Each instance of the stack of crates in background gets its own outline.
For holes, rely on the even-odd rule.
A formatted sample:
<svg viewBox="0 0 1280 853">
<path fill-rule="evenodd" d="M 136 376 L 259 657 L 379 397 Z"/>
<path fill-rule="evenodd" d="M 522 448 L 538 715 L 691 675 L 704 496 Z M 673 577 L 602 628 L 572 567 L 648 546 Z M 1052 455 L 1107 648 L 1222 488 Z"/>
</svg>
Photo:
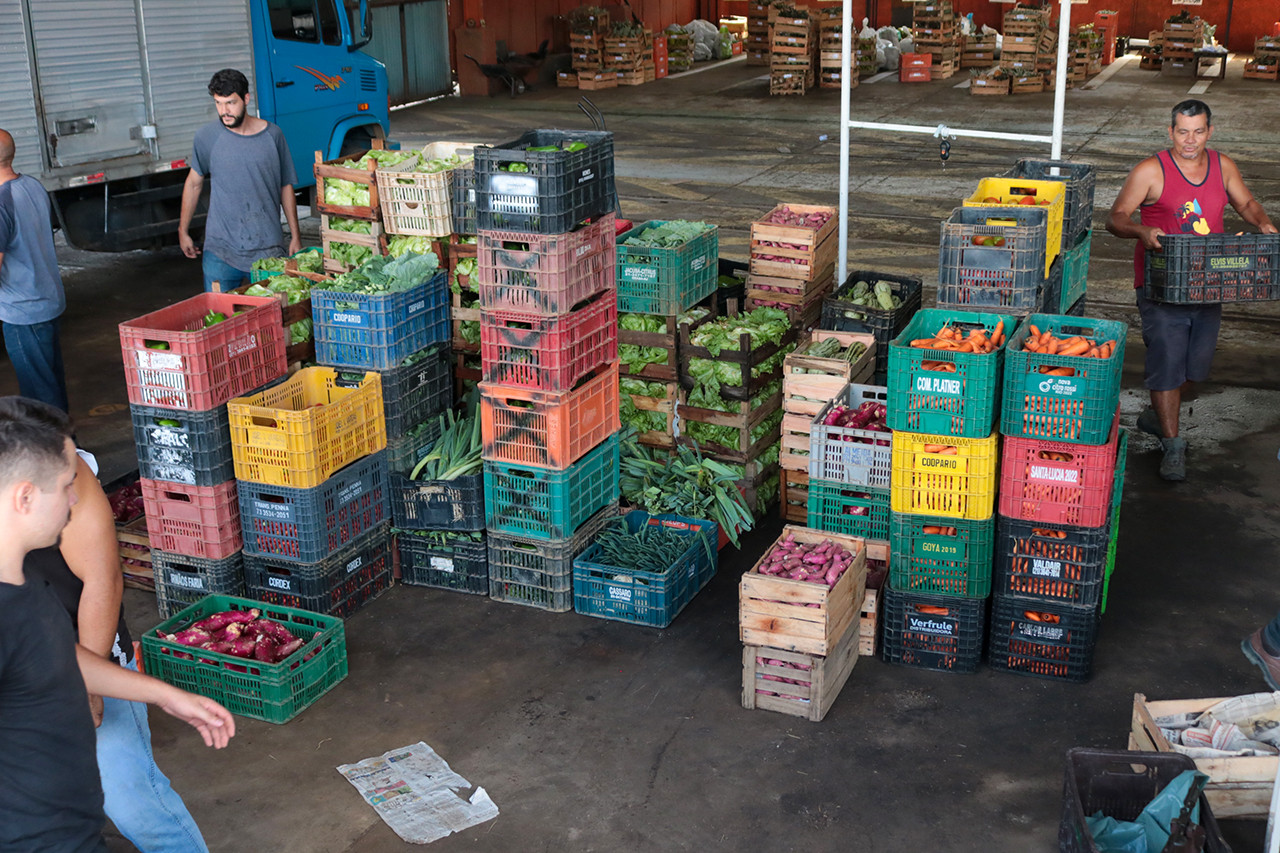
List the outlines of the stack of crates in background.
<svg viewBox="0 0 1280 853">
<path fill-rule="evenodd" d="M 888 394 L 888 424 L 893 429 L 890 514 L 890 580 L 884 596 L 883 655 L 886 661 L 925 668 L 959 672 L 975 671 L 982 654 L 987 599 L 991 590 L 999 436 L 994 430 L 999 420 L 1004 344 L 1017 321 L 1010 315 L 927 309 L 920 311 L 890 347 Z M 913 341 L 933 338 L 946 328 L 963 340 L 978 330 L 996 346 L 989 352 L 915 347 Z"/>
<path fill-rule="evenodd" d="M 995 592 L 989 636 L 989 664 L 997 669 L 1069 681 L 1084 681 L 1089 677 L 1117 530 L 1127 435 L 1119 426 L 1119 392 L 1128 326 L 1121 322 L 1033 313 L 1010 339 L 1004 372 L 1001 429 L 1004 437 L 998 505 Z M 1038 352 L 1025 347 L 1036 334 L 1047 344 Z M 1050 338 L 1067 344 L 1048 344 Z"/>
<path fill-rule="evenodd" d="M 913 43 L 915 52 L 932 56 L 931 79 L 946 79 L 954 75 L 960 64 L 960 29 L 950 0 L 926 0 L 913 4 Z"/>
<path fill-rule="evenodd" d="M 1016 6 L 1004 13 L 1000 66 L 1011 78 L 1011 94 L 1043 91 L 1044 79 L 1037 63 L 1042 33 L 1049 29 L 1048 11 L 1043 9 Z"/>
<path fill-rule="evenodd" d="M 1197 62 L 1194 52 L 1204 44 L 1204 21 L 1198 17 L 1193 17 L 1184 12 L 1167 19 L 1164 23 L 1161 46 L 1161 73 L 1166 76 L 1191 77 L 1196 76 Z"/>
<path fill-rule="evenodd" d="M 1101 64 L 1105 66 L 1115 62 L 1118 31 L 1118 12 L 1114 10 L 1099 10 L 1094 13 L 1093 25 L 1101 40 Z"/>
<path fill-rule="evenodd" d="M 693 36 L 689 33 L 682 30 L 669 29 L 666 33 L 667 43 L 667 62 L 670 75 L 690 70 L 693 64 L 694 44 Z"/>
<path fill-rule="evenodd" d="M 1161 59 L 1163 44 L 1163 30 L 1153 30 L 1148 33 L 1147 45 L 1140 52 L 1140 69 L 1160 71 L 1161 67 Z"/>
<path fill-rule="evenodd" d="M 1069 49 L 1070 61 L 1068 81 L 1068 87 L 1079 87 L 1091 77 L 1101 72 L 1102 67 L 1103 43 L 1102 37 L 1092 25 L 1084 25 L 1074 29 L 1071 35 Z M 1056 55 L 1051 58 L 1056 68 Z"/>
<path fill-rule="evenodd" d="M 152 565 L 160 616 L 167 618 L 208 594 L 243 594 L 242 539 L 227 402 L 231 399 L 280 379 L 286 373 L 286 340 L 280 301 L 273 297 L 251 297 L 208 292 L 121 324 L 119 329 Z"/>
<path fill-rule="evenodd" d="M 779 462 L 781 469 L 780 513 L 785 521 L 804 525 L 809 519 L 809 494 L 811 446 L 810 433 L 814 418 L 851 383 L 866 384 L 873 378 L 876 346 L 874 335 L 866 333 L 825 331 L 819 329 L 802 335 L 800 344 L 784 358 L 782 440 Z"/>
<path fill-rule="evenodd" d="M 996 65 L 997 32 L 988 33 L 975 33 L 961 36 L 960 68 L 988 68 Z"/>
<path fill-rule="evenodd" d="M 899 72 L 899 82 L 906 83 L 916 83 L 929 82 L 932 78 L 932 68 L 933 56 L 928 53 L 904 53 L 900 55 Z"/>
<path fill-rule="evenodd" d="M 817 15 L 819 23 L 819 75 L 818 84 L 820 88 L 837 88 L 841 87 L 843 14 L 842 8 L 832 8 L 819 11 L 815 9 L 812 14 Z M 851 57 L 849 87 L 856 87 L 858 82 L 857 55 Z"/>
<path fill-rule="evenodd" d="M 870 543 L 859 538 L 786 524 L 780 537 L 742 578 L 739 587 L 739 638 L 744 643 L 742 705 L 748 709 L 762 709 L 802 717 L 815 722 L 823 719 L 849 677 L 861 650 L 861 609 L 865 596 Z M 790 560 L 793 566 L 801 559 L 788 553 L 805 548 L 827 548 L 837 572 L 815 580 L 800 580 L 767 568 Z"/>
<path fill-rule="evenodd" d="M 666 34 L 656 34 L 653 39 L 654 79 L 662 79 L 668 76 L 670 72 L 669 59 L 668 38 Z"/>
<path fill-rule="evenodd" d="M 619 322 L 618 341 L 626 358 L 622 359 L 620 404 L 628 413 L 627 421 L 637 426 L 641 445 L 670 450 L 676 441 L 675 414 L 678 406 L 681 327 L 697 327 L 711 312 L 701 306 L 717 289 L 719 227 L 705 223 L 651 221 L 635 225 L 617 236 L 617 306 Z"/>
<path fill-rule="evenodd" d="M 746 5 L 747 34 L 744 40 L 745 64 L 755 66 L 769 66 L 771 53 L 770 21 L 770 13 L 773 7 L 772 2 L 757 2 L 753 0 Z"/>
<path fill-rule="evenodd" d="M 815 85 L 819 50 L 819 37 L 814 17 L 791 17 L 775 6 L 770 11 L 770 95 L 802 95 Z"/>
<path fill-rule="evenodd" d="M 765 305 L 785 311 L 794 326 L 802 331 L 812 327 L 819 321 L 823 301 L 833 290 L 835 265 L 838 253 L 837 212 L 834 207 L 780 204 L 765 216 L 752 222 L 746 307 L 750 310 Z"/>
<path fill-rule="evenodd" d="M 377 177 L 378 163 L 372 162 L 365 169 L 341 164 L 363 160 L 368 151 L 363 151 L 332 161 L 324 161 L 318 150 L 315 155 L 316 207 L 321 216 L 321 235 L 325 271 L 331 273 L 345 272 L 358 265 L 360 258 L 387 254 L 387 238 L 384 226 Z M 349 182 L 356 185 L 357 200 L 368 198 L 367 204 L 341 204 L 331 185 L 326 185 L 326 179 Z M 382 140 L 373 140 L 374 149 L 382 149 Z"/>
<path fill-rule="evenodd" d="M 1274 81 L 1280 79 L 1280 36 L 1264 36 L 1255 40 L 1253 55 L 1246 61 L 1243 73 L 1243 79 L 1254 79 Z"/>
<path fill-rule="evenodd" d="M 391 585 L 393 565 L 390 547 L 390 502 L 381 375 L 374 371 L 349 373 L 331 367 L 307 367 L 277 385 L 228 402 L 234 464 L 239 490 L 239 511 L 245 546 L 244 569 L 247 597 L 264 603 L 347 617 Z"/>
<path fill-rule="evenodd" d="M 616 509 L 619 487 L 617 321 L 612 134 L 606 132 L 533 130 L 512 142 L 476 151 L 477 241 L 482 373 L 479 407 L 482 434 L 489 593 L 492 598 L 558 612 L 570 610 L 573 602 L 572 563 Z"/>
<path fill-rule="evenodd" d="M 624 37 L 610 36 L 604 38 L 603 71 L 616 73 L 619 86 L 632 86 L 655 80 L 654 70 L 653 34 L 646 29 L 642 34 Z"/>
<path fill-rule="evenodd" d="M 604 40 L 610 28 L 610 18 L 608 13 L 591 7 L 580 7 L 571 11 L 567 16 L 570 30 L 569 43 L 571 58 L 571 68 L 577 77 L 575 84 L 584 79 L 589 81 L 602 73 Z"/>
<path fill-rule="evenodd" d="M 857 73 L 860 78 L 866 78 L 876 74 L 879 70 L 876 48 L 876 38 L 858 38 L 856 44 L 856 56 L 854 60 L 857 66 Z"/>
<path fill-rule="evenodd" d="M 1093 165 L 1060 161 L 1025 159 L 1019 160 L 1011 170 L 1005 173 L 1004 178 L 1059 182 L 1065 186 L 1060 260 L 1052 263 L 1042 303 L 1043 313 L 1083 315 L 1085 308 L 1096 178 L 1096 169 Z"/>
<path fill-rule="evenodd" d="M 887 378 L 889 344 L 906 326 L 921 307 L 923 284 L 919 278 L 867 270 L 852 270 L 831 296 L 824 300 L 819 329 L 869 333 L 874 335 L 877 346 L 873 384 L 884 385 Z"/>
</svg>

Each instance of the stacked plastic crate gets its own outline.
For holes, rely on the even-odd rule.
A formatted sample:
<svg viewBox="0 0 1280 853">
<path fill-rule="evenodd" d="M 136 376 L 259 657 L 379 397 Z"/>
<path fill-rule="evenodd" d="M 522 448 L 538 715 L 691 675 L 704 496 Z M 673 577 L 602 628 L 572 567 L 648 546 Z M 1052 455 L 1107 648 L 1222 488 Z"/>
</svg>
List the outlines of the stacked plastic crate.
<svg viewBox="0 0 1280 853">
<path fill-rule="evenodd" d="M 612 134 L 606 132 L 533 130 L 507 144 L 476 149 L 475 183 L 478 221 L 477 264 L 480 303 L 482 380 L 480 390 L 490 594 L 494 599 L 558 611 L 570 610 L 573 600 L 572 563 L 615 510 L 619 491 L 619 420 Z"/>
<path fill-rule="evenodd" d="M 999 438 L 995 430 L 998 420 L 1005 341 L 1016 324 L 1016 318 L 1002 314 L 924 309 L 890 345 L 887 422 L 893 431 L 890 514 L 890 580 L 884 604 L 883 654 L 886 661 L 938 670 L 972 672 L 981 660 L 987 598 L 990 593 L 995 522 L 994 509 Z M 944 333 L 963 341 L 978 332 L 995 346 L 990 352 L 972 345 L 943 348 L 911 346 L 914 342 Z"/>
<path fill-rule="evenodd" d="M 697 326 L 711 311 L 707 308 L 692 310 L 717 290 L 719 238 L 717 225 L 653 220 L 635 225 L 617 236 L 617 299 L 619 322 L 618 340 L 625 357 L 621 365 L 620 405 L 631 415 L 626 420 L 637 425 L 639 443 L 652 447 L 670 449 L 676 440 L 675 415 L 679 394 L 678 374 L 680 361 L 681 325 Z"/>
<path fill-rule="evenodd" d="M 119 330 L 140 472 L 140 480 L 160 615 L 166 618 L 208 594 L 243 594 L 242 541 L 227 403 L 231 399 L 277 380 L 286 372 L 286 342 L 280 302 L 273 297 L 250 297 L 208 292 L 119 325 Z"/>
<path fill-rule="evenodd" d="M 884 385 L 887 379 L 890 341 L 897 337 L 922 306 L 923 279 L 869 270 L 851 270 L 845 280 L 823 303 L 819 325 L 821 329 L 873 334 L 877 344 L 873 384 Z"/>
<path fill-rule="evenodd" d="M 1004 177 L 1010 179 L 1058 182 L 1064 186 L 1061 247 L 1058 261 L 1052 264 L 1041 303 L 1043 313 L 1081 315 L 1085 312 L 1096 177 L 1096 168 L 1089 164 L 1021 158 Z"/>
<path fill-rule="evenodd" d="M 1004 438 L 998 508 L 995 589 L 989 638 L 989 663 L 992 668 L 1062 680 L 1083 681 L 1089 677 L 1106 588 L 1113 565 L 1127 436 L 1119 427 L 1119 390 L 1128 327 L 1122 322 L 1033 313 L 1010 339 L 1003 380 L 1001 428 Z"/>
</svg>

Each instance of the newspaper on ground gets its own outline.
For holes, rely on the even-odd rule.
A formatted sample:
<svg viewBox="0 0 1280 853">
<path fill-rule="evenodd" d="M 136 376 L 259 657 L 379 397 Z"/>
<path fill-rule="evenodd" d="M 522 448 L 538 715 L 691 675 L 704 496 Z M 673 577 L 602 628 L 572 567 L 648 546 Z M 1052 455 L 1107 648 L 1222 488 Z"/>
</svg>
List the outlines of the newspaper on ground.
<svg viewBox="0 0 1280 853">
<path fill-rule="evenodd" d="M 1158 717 L 1154 720 L 1173 749 L 1194 758 L 1276 755 L 1280 750 L 1280 692 L 1250 694 L 1227 699 L 1202 712 L 1194 712 Z"/>
<path fill-rule="evenodd" d="M 421 742 L 354 763 L 336 768 L 360 793 L 386 823 L 406 842 L 425 844 L 496 817 L 500 812 L 485 790 L 478 786 L 467 796 L 473 786 L 459 775 L 427 744 Z"/>
</svg>

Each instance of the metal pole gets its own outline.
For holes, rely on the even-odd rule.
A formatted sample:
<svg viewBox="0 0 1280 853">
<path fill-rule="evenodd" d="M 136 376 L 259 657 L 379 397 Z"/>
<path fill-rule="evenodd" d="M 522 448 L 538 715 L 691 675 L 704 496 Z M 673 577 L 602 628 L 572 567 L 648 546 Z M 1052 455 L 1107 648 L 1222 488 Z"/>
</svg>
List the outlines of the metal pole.
<svg viewBox="0 0 1280 853">
<path fill-rule="evenodd" d="M 852 0 L 843 0 L 842 21 L 841 70 L 841 115 L 840 138 L 839 177 L 838 269 L 836 281 L 837 288 L 844 282 L 847 272 L 849 228 L 848 218 L 849 196 L 850 99 L 852 19 Z"/>
<path fill-rule="evenodd" d="M 933 127 L 885 123 L 881 122 L 847 121 L 849 127 L 907 133 L 920 133 L 951 138 L 958 137 L 966 137 L 1016 141 L 1036 142 L 1050 145 L 1053 140 L 1052 136 L 952 128 L 945 125 L 938 125 Z"/>
<path fill-rule="evenodd" d="M 1056 73 L 1051 156 L 1051 160 L 1062 160 L 1062 143 L 1065 107 L 1065 94 L 1067 79 L 1066 73 L 1069 49 L 1071 0 L 1061 0 L 1058 34 L 1058 47 Z"/>
</svg>

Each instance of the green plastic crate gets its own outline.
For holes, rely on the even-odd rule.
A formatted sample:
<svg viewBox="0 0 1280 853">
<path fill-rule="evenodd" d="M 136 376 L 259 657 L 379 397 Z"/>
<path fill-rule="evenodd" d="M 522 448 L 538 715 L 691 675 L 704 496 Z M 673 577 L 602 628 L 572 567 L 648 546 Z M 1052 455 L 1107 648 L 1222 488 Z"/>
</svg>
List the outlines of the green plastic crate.
<svg viewBox="0 0 1280 853">
<path fill-rule="evenodd" d="M 546 469 L 488 461 L 484 461 L 484 488 L 486 499 L 486 527 L 491 533 L 545 540 L 569 539 L 578 528 L 601 508 L 617 500 L 619 495 L 620 450 L 619 433 L 614 433 L 566 469 Z"/>
<path fill-rule="evenodd" d="M 1108 442 L 1118 403 L 1128 326 L 1123 322 L 1059 315 L 1031 314 L 1009 339 L 1004 372 L 1003 403 L 1000 431 L 1003 435 L 1099 446 Z M 1058 339 L 1079 335 L 1099 342 L 1116 341 L 1115 350 L 1108 359 L 1025 352 L 1022 347 L 1032 325 L 1042 332 L 1048 330 Z M 1050 376 L 1041 371 L 1065 367 L 1077 372 L 1072 376 Z"/>
<path fill-rule="evenodd" d="M 995 536 L 995 515 L 980 521 L 892 512 L 890 523 L 890 582 L 894 588 L 911 592 L 982 599 L 991 593 Z M 924 531 L 930 527 L 953 528 L 955 535 Z"/>
<path fill-rule="evenodd" d="M 238 597 L 211 595 L 188 607 L 143 635 L 141 642 L 144 672 L 168 683 L 219 702 L 232 713 L 272 723 L 287 723 L 346 677 L 348 669 L 344 624 L 340 618 L 288 607 L 265 604 Z M 271 664 L 193 648 L 163 639 L 163 635 L 175 633 L 203 618 L 221 611 L 259 609 L 262 616 L 282 623 L 297 636 L 306 638 L 304 645 L 282 662 Z"/>
<path fill-rule="evenodd" d="M 1101 612 L 1105 614 L 1110 580 L 1114 570 L 1116 555 L 1127 451 L 1128 431 L 1121 428 L 1120 432 L 1113 491 L 1110 536 L 1106 557 L 1101 603 Z"/>
<path fill-rule="evenodd" d="M 878 540 L 889 539 L 890 488 L 873 488 L 810 478 L 809 485 L 807 511 L 807 527 L 818 530 Z"/>
<path fill-rule="evenodd" d="M 678 247 L 644 247 L 623 245 L 627 238 L 639 235 L 647 228 L 664 225 L 665 221 L 653 220 L 638 225 L 617 236 L 617 292 L 619 313 L 635 313 L 659 315 L 676 315 L 690 308 L 715 291 L 717 285 L 719 252 L 718 227 L 711 224 L 708 230 Z"/>
<path fill-rule="evenodd" d="M 1017 324 L 1016 318 L 1006 315 L 924 308 L 917 313 L 900 335 L 890 343 L 888 374 L 888 424 L 891 430 L 969 438 L 985 438 L 991 434 L 998 420 L 1002 370 L 1006 347 L 1002 345 L 991 353 L 983 354 L 916 348 L 909 345 L 913 339 L 932 338 L 945 324 L 967 335 L 970 328 L 985 328 L 989 334 L 1001 320 L 1006 340 Z M 941 362 L 955 365 L 955 372 L 924 369 L 923 362 Z"/>
<path fill-rule="evenodd" d="M 289 274 L 286 272 L 264 271 L 256 271 L 250 270 L 250 283 L 258 283 L 273 276 Z M 290 257 L 295 258 L 308 253 L 322 253 L 322 247 L 317 246 L 304 248 Z"/>
<path fill-rule="evenodd" d="M 1058 313 L 1068 314 L 1071 308 L 1086 294 L 1088 270 L 1091 250 L 1091 231 L 1085 231 L 1078 239 L 1074 246 L 1063 255 L 1061 269 L 1062 276 L 1059 305 L 1053 307 Z"/>
</svg>

